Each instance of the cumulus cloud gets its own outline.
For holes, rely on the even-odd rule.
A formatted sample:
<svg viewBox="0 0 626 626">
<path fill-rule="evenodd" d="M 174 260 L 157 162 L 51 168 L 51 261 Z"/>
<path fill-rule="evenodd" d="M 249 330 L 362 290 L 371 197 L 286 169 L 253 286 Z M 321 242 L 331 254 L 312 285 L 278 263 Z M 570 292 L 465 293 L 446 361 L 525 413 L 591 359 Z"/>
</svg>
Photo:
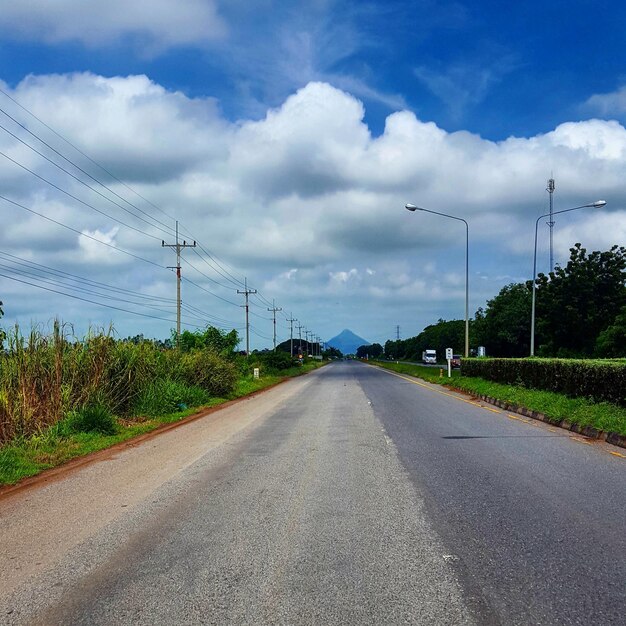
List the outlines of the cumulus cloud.
<svg viewBox="0 0 626 626">
<path fill-rule="evenodd" d="M 626 220 L 623 175 L 626 158 L 626 130 L 618 122 L 593 119 L 563 124 L 547 134 L 492 142 L 467 132 L 448 132 L 406 110 L 389 114 L 382 134 L 374 137 L 364 120 L 364 105 L 356 97 L 325 82 L 311 82 L 257 120 L 226 121 L 211 98 L 193 98 L 167 90 L 144 76 L 104 78 L 90 73 L 26 78 L 12 95 L 123 181 L 117 182 L 14 106 L 11 111 L 92 175 L 102 178 L 123 200 L 113 195 L 5 119 L 7 127 L 115 202 L 108 202 L 6 134 L 0 135 L 0 149 L 88 204 L 79 203 L 0 158 L 2 193 L 78 230 L 69 232 L 0 200 L 8 219 L 0 234 L 3 249 L 76 271 L 77 258 L 97 279 L 147 292 L 174 290 L 175 282 L 164 267 L 174 265 L 172 250 L 162 248 L 161 239 L 172 242 L 174 219 L 179 219 L 189 241 L 195 239 L 230 265 L 229 274 L 185 250 L 182 276 L 225 299 L 220 300 L 184 282 L 184 299 L 239 327 L 241 298 L 229 277 L 247 275 L 251 285 L 288 311 L 304 310 L 324 321 L 330 334 L 341 316 L 371 315 L 369 303 L 384 300 L 398 309 L 399 322 L 416 332 L 439 317 L 461 317 L 464 308 L 464 225 L 433 215 L 404 211 L 406 201 L 467 219 L 470 224 L 470 263 L 472 280 L 470 305 L 474 310 L 501 288 L 501 276 L 523 276 L 532 263 L 533 220 L 547 209 L 546 179 L 555 172 L 559 208 L 603 198 L 609 202 L 605 211 L 556 227 L 559 250 L 579 241 L 591 248 L 624 242 Z M 142 257 L 134 260 L 79 235 L 82 231 Z M 122 219 L 143 233 L 119 225 Z M 142 197 L 128 191 L 129 183 Z"/>
<path fill-rule="evenodd" d="M 111 44 L 127 36 L 136 36 L 144 45 L 154 49 L 180 45 L 197 44 L 225 37 L 227 26 L 221 17 L 213 0 L 178 0 L 174 2 L 167 0 L 109 0 L 105 2 L 85 2 L 81 0 L 30 0 L 26 2 L 14 2 L 4 3 L 0 15 L 0 29 L 5 37 L 32 39 L 49 43 L 57 43 L 67 41 L 78 41 L 89 47 Z"/>
</svg>

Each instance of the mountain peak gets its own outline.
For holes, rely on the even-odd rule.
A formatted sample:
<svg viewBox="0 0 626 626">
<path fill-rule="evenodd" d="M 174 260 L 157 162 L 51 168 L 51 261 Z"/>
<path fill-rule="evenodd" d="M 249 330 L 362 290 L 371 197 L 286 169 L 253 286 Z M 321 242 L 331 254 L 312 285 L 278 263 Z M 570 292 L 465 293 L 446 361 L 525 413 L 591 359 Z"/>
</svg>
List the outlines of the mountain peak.
<svg viewBox="0 0 626 626">
<path fill-rule="evenodd" d="M 329 345 L 339 350 L 344 354 L 354 354 L 359 346 L 366 345 L 370 345 L 371 342 L 357 335 L 349 329 L 344 329 L 336 336 L 326 342 Z"/>
</svg>

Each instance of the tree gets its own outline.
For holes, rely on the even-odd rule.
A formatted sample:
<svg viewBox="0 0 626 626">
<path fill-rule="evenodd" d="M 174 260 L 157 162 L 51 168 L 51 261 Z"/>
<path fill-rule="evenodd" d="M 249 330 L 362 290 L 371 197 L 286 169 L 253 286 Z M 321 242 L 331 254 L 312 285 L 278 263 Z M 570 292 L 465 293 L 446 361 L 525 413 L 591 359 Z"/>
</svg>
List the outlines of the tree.
<svg viewBox="0 0 626 626">
<path fill-rule="evenodd" d="M 596 348 L 596 341 L 601 333 L 614 323 L 626 303 L 626 248 L 614 246 L 608 251 L 588 253 L 578 242 L 570 251 L 570 258 L 565 267 L 558 266 L 549 275 L 541 274 L 537 277 L 536 329 L 538 353 L 548 356 L 592 356 Z"/>
<path fill-rule="evenodd" d="M 532 294 L 530 285 L 518 283 L 512 283 L 502 288 L 497 296 L 487 302 L 487 310 L 478 309 L 473 327 L 473 339 L 477 345 L 485 345 L 488 356 L 501 357 L 520 357 L 528 355 L 530 342 L 530 323 Z"/>
<path fill-rule="evenodd" d="M 222 356 L 228 356 L 232 354 L 239 342 L 239 337 L 236 329 L 228 332 L 219 329 L 212 326 L 207 326 L 203 331 L 199 330 L 193 332 L 186 330 L 181 333 L 179 343 L 180 349 L 185 352 L 200 348 L 210 348 Z"/>
<path fill-rule="evenodd" d="M 624 307 L 621 312 L 616 318 L 613 324 L 600 333 L 596 341 L 596 356 L 605 358 L 626 357 L 626 307 Z"/>
<path fill-rule="evenodd" d="M 336 348 L 332 346 L 328 346 L 322 353 L 323 358 L 325 359 L 338 358 L 342 358 L 343 356 L 342 352 Z"/>
</svg>

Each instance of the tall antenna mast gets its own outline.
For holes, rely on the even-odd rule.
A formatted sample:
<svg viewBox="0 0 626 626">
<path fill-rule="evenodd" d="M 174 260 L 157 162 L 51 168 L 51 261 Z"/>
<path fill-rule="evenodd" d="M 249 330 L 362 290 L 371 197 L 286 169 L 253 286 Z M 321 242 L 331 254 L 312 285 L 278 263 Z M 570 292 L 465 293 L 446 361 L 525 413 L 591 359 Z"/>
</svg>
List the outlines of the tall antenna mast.
<svg viewBox="0 0 626 626">
<path fill-rule="evenodd" d="M 548 181 L 546 190 L 548 191 L 549 195 L 549 220 L 547 223 L 550 229 L 550 260 L 549 271 L 553 271 L 554 267 L 553 237 L 553 228 L 555 224 L 553 217 L 553 194 L 555 190 L 555 180 L 551 177 Z"/>
</svg>

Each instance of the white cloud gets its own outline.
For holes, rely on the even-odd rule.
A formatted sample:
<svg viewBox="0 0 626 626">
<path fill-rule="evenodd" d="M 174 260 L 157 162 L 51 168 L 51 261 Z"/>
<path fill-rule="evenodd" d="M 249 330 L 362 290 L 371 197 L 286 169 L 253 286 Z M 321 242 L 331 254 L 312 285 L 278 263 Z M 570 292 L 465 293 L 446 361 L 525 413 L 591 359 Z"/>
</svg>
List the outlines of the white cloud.
<svg viewBox="0 0 626 626">
<path fill-rule="evenodd" d="M 109 231 L 103 232 L 99 230 L 90 231 L 85 229 L 82 234 L 78 236 L 78 243 L 83 257 L 82 261 L 103 263 L 110 264 L 118 264 L 124 261 L 109 246 L 116 247 L 116 236 L 119 231 L 119 227 L 113 227 Z M 107 244 L 104 246 L 98 242 Z"/>
<path fill-rule="evenodd" d="M 29 77 L 13 91 L 18 99 L 145 197 L 182 222 L 187 240 L 195 239 L 234 267 L 228 272 L 249 277 L 250 284 L 287 311 L 320 320 L 329 336 L 358 316 L 374 316 L 370 302 L 384 299 L 389 333 L 398 322 L 406 336 L 438 318 L 462 317 L 464 288 L 464 225 L 437 216 L 404 211 L 406 201 L 465 218 L 470 222 L 471 308 L 477 308 L 502 287 L 501 276 L 523 276 L 531 272 L 534 219 L 547 209 L 545 182 L 552 170 L 557 180 L 557 209 L 601 198 L 610 202 L 594 221 L 558 222 L 556 234 L 560 253 L 576 241 L 602 249 L 626 239 L 626 193 L 622 184 L 626 158 L 626 130 L 619 123 L 599 120 L 566 123 L 543 135 L 492 142 L 467 132 L 450 133 L 403 110 L 388 116 L 383 134 L 374 138 L 364 121 L 364 105 L 353 96 L 326 83 L 314 82 L 299 90 L 259 120 L 225 121 L 211 98 L 194 99 L 167 90 L 143 76 L 106 78 L 87 73 L 62 76 Z M 122 255 L 0 201 L 6 225 L 0 232 L 2 250 L 146 293 L 174 290 L 174 277 L 164 268 L 175 264 L 172 250 L 161 248 L 161 238 L 171 243 L 173 234 L 150 226 L 71 179 L 15 141 L 2 134 L 1 149 L 91 205 L 146 232 L 148 236 L 133 231 L 31 178 L 0 157 L 1 193 L 86 233 L 91 233 L 156 264 L 162 269 Z M 242 299 L 223 271 L 213 270 L 188 249 L 183 255 L 183 275 L 233 303 L 218 300 L 186 283 L 182 286 L 186 301 L 240 327 Z M 114 190 L 133 204 L 110 197 L 134 214 L 137 206 L 172 230 L 174 221 L 115 182 Z M 111 179 L 30 118 L 29 127 L 96 176 Z M 587 239 L 576 236 L 573 224 L 583 224 Z M 31 303 L 22 301 L 22 311 L 29 315 Z M 190 262 L 219 284 L 196 272 Z M 15 128 L 26 142 L 34 140 Z"/>
<path fill-rule="evenodd" d="M 0 29 L 5 37 L 32 39 L 49 43 L 57 43 L 67 41 L 79 41 L 88 47 L 108 45 L 129 36 L 135 36 L 147 47 L 154 50 L 171 46 L 203 43 L 224 37 L 227 31 L 226 23 L 218 14 L 216 3 L 212 0 L 131 0 L 110 0 L 106 2 L 77 0 L 29 0 L 25 2 L 4 2 L 0 14 Z"/>
<path fill-rule="evenodd" d="M 592 95 L 585 103 L 584 108 L 592 111 L 604 117 L 622 117 L 626 112 L 626 86 L 622 86 L 613 92 Z"/>
</svg>

